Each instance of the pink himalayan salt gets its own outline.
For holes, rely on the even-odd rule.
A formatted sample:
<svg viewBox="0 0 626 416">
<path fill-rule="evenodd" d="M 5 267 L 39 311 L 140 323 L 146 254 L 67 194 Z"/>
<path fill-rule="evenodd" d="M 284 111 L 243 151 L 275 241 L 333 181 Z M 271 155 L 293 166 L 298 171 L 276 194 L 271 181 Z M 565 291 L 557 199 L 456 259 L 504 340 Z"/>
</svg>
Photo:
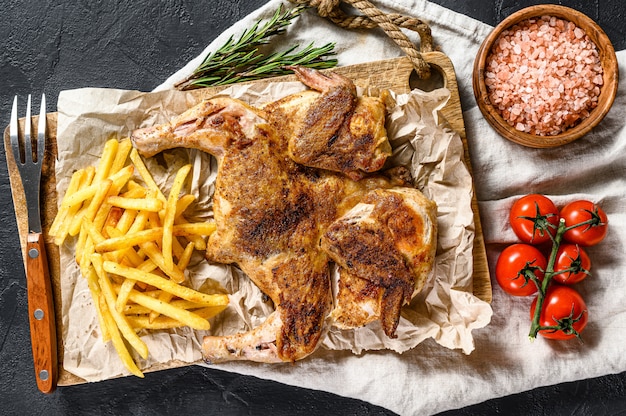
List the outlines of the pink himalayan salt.
<svg viewBox="0 0 626 416">
<path fill-rule="evenodd" d="M 504 31 L 496 41 L 487 60 L 485 70 L 485 82 L 491 103 L 507 122 L 517 130 L 541 136 L 557 135 L 588 117 L 591 110 L 597 106 L 600 89 L 603 84 L 603 72 L 597 47 L 583 31 L 573 23 L 553 16 L 543 16 L 523 21 Z"/>
</svg>

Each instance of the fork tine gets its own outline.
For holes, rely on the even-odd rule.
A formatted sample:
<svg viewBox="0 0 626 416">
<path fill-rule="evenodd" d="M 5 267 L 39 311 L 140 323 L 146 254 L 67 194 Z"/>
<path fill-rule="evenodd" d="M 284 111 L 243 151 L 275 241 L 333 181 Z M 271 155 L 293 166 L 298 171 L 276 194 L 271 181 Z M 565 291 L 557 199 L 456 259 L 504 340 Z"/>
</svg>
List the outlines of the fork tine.
<svg viewBox="0 0 626 416">
<path fill-rule="evenodd" d="M 20 144 L 20 140 L 19 121 L 17 108 L 18 96 L 14 97 L 9 128 L 12 151 L 16 163 L 19 167 L 28 163 L 33 163 L 40 166 L 45 152 L 46 106 L 45 94 L 42 94 L 39 121 L 37 131 L 37 138 L 35 139 L 32 127 L 31 108 L 32 98 L 29 93 L 27 100 L 26 113 L 24 123 L 24 131 L 22 137 L 22 144 Z M 36 146 L 35 150 L 32 146 Z"/>
<path fill-rule="evenodd" d="M 32 128 L 31 109 L 31 95 L 29 94 L 27 99 L 27 103 L 26 112 L 24 123 L 24 133 L 23 137 L 24 153 L 24 163 L 32 162 L 33 157 L 32 154 L 32 141 L 31 132 Z"/>
<path fill-rule="evenodd" d="M 13 104 L 11 116 L 10 127 L 10 136 L 13 153 L 16 163 L 21 163 L 21 156 L 18 136 L 19 132 L 17 109 L 17 100 L 18 98 L 16 94 Z"/>
<path fill-rule="evenodd" d="M 46 134 L 46 105 L 45 92 L 41 99 L 39 120 L 38 129 L 37 152 L 37 163 L 42 163 L 43 161 L 45 148 Z"/>
</svg>

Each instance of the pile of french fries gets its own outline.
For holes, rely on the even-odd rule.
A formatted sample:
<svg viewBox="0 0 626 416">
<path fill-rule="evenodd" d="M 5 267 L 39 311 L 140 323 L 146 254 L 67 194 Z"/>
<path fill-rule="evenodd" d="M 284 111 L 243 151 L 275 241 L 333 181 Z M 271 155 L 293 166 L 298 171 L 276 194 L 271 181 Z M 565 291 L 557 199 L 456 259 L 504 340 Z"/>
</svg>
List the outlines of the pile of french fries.
<svg viewBox="0 0 626 416">
<path fill-rule="evenodd" d="M 106 142 L 97 167 L 91 166 L 76 171 L 72 176 L 49 233 L 60 247 L 68 237 L 74 239 L 76 261 L 83 277 L 87 280 L 96 310 L 104 342 L 112 342 L 123 363 L 131 373 L 143 378 L 143 374 L 133 359 L 127 344 L 146 360 L 149 349 L 137 333 L 144 329 L 166 329 L 185 326 L 201 330 L 210 329 L 209 319 L 225 309 L 228 303 L 228 296 L 224 294 L 206 294 L 185 286 L 185 271 L 195 250 L 206 250 L 206 238 L 216 229 L 213 221 L 194 223 L 188 222 L 182 214 L 195 199 L 192 194 L 182 194 L 191 165 L 185 165 L 178 170 L 166 198 L 128 138 L 121 140 L 111 139 Z"/>
</svg>

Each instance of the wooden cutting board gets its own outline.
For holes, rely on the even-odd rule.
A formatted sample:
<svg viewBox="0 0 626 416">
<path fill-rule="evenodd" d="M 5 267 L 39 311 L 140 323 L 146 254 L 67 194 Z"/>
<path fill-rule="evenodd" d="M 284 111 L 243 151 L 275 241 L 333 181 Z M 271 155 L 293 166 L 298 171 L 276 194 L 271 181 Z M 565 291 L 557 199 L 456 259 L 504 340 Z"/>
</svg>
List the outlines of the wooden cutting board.
<svg viewBox="0 0 626 416">
<path fill-rule="evenodd" d="M 357 86 L 371 90 L 380 89 L 388 89 L 400 94 L 405 93 L 416 87 L 426 90 L 444 85 L 450 91 L 451 97 L 441 112 L 450 125 L 461 137 L 464 148 L 464 160 L 471 175 L 471 167 L 456 77 L 452 63 L 445 54 L 438 52 L 429 52 L 423 54 L 426 61 L 430 63 L 434 74 L 429 82 L 424 84 L 414 76 L 413 67 L 408 58 L 399 58 L 341 67 L 333 70 L 351 78 Z M 43 166 L 42 201 L 42 225 L 45 238 L 54 293 L 57 327 L 57 333 L 62 334 L 59 251 L 47 233 L 57 211 L 57 202 L 55 172 L 57 117 L 57 113 L 48 113 L 47 118 L 48 138 Z M 475 222 L 473 292 L 480 299 L 491 303 L 492 290 L 483 236 L 476 198 L 473 195 L 472 206 Z M 11 149 L 8 127 L 4 131 L 4 143 L 20 242 L 24 260 L 26 253 L 27 219 L 23 189 Z M 84 380 L 66 371 L 62 366 L 63 352 L 62 338 L 58 335 L 59 373 L 58 386 L 84 383 Z M 200 99 L 212 95 L 227 87 L 200 89 L 191 92 Z M 152 371 L 189 365 L 181 362 L 171 362 L 154 366 L 143 371 Z M 260 83 L 296 80 L 295 76 L 286 76 L 255 82 Z M 37 125 L 35 120 L 34 126 L 35 130 Z"/>
</svg>

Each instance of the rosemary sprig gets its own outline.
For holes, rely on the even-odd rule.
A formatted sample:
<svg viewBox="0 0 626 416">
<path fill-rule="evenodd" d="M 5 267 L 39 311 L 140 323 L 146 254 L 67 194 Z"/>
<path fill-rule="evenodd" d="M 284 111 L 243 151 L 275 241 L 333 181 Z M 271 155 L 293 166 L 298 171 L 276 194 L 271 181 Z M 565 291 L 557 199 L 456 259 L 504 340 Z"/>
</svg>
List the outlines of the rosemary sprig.
<svg viewBox="0 0 626 416">
<path fill-rule="evenodd" d="M 289 65 L 300 65 L 320 69 L 335 67 L 338 61 L 327 57 L 334 55 L 334 43 L 328 43 L 320 47 L 315 47 L 313 42 L 301 51 L 296 51 L 299 45 L 292 46 L 285 51 L 273 53 L 269 55 L 262 54 L 261 48 L 269 43 L 271 37 L 285 33 L 287 27 L 295 17 L 299 16 L 306 6 L 300 6 L 284 11 L 281 4 L 269 21 L 261 25 L 262 21 L 257 21 L 252 27 L 244 31 L 237 40 L 232 36 L 216 51 L 208 55 L 199 67 L 186 79 L 176 84 L 176 88 L 183 90 L 212 86 L 223 85 L 275 76 L 291 73 L 282 68 Z"/>
</svg>

